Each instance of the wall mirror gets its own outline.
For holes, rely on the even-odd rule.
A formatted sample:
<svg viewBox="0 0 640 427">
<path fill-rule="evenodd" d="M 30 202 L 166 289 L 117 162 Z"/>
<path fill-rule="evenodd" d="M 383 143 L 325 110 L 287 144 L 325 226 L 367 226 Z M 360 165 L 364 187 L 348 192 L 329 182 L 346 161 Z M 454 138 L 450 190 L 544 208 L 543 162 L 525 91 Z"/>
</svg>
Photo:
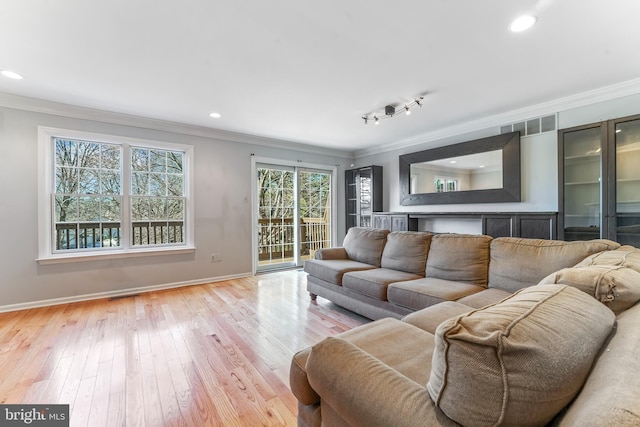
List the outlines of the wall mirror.
<svg viewBox="0 0 640 427">
<path fill-rule="evenodd" d="M 399 158 L 401 205 L 412 205 L 515 202 L 520 201 L 520 139 L 519 132 L 504 134 L 403 155 Z"/>
</svg>

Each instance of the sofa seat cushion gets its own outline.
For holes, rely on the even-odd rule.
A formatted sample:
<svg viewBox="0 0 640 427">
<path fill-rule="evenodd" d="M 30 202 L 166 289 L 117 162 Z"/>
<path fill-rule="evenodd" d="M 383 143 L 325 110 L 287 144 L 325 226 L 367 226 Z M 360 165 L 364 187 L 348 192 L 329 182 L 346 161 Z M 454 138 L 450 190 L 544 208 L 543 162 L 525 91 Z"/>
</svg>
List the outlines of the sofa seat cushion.
<svg viewBox="0 0 640 427">
<path fill-rule="evenodd" d="M 360 294 L 369 296 L 383 301 L 387 301 L 387 288 L 390 283 L 407 280 L 419 279 L 421 275 L 383 268 L 370 270 L 349 272 L 344 274 L 341 285 L 345 288 Z"/>
<path fill-rule="evenodd" d="M 640 272 L 620 265 L 593 265 L 589 266 L 566 268 L 553 273 L 542 280 L 539 284 L 563 284 L 575 287 L 585 292 L 604 304 L 617 314 L 631 307 L 640 300 Z"/>
<path fill-rule="evenodd" d="M 401 319 L 402 321 L 413 325 L 421 329 L 434 334 L 438 326 L 444 321 L 462 314 L 470 312 L 473 308 L 463 304 L 453 301 L 445 301 L 414 312 L 405 316 Z"/>
<path fill-rule="evenodd" d="M 462 304 L 475 308 L 481 308 L 485 306 L 499 302 L 508 297 L 512 295 L 512 293 L 500 289 L 494 288 L 483 289 L 482 291 L 462 298 L 456 301 Z"/>
<path fill-rule="evenodd" d="M 576 265 L 576 267 L 582 267 L 598 265 L 623 266 L 634 270 L 640 273 L 640 249 L 634 247 L 629 245 L 625 245 L 611 251 L 605 251 L 594 254 L 586 258 Z"/>
<path fill-rule="evenodd" d="M 574 241 L 570 242 L 536 239 L 502 237 L 494 239 L 491 243 L 490 252 L 491 260 L 489 266 L 489 287 L 502 289 L 510 292 L 514 292 L 525 287 L 535 285 L 548 275 L 560 269 L 573 266 L 590 255 L 607 250 L 612 250 L 621 246 L 617 243 L 609 240 Z"/>
<path fill-rule="evenodd" d="M 482 235 L 452 234 L 433 235 L 426 266 L 426 277 L 430 277 L 478 285 L 487 287 L 489 261 L 490 257 L 489 250 L 492 239 L 490 236 Z"/>
<path fill-rule="evenodd" d="M 485 426 L 502 425 L 533 426 L 547 424 L 578 394 L 603 344 L 612 331 L 615 321 L 613 312 L 583 292 L 571 287 L 562 285 L 540 285 L 524 289 L 499 303 L 445 321 L 436 329 L 434 354 L 431 373 L 427 388 L 436 405 L 450 418 L 463 425 Z"/>
<path fill-rule="evenodd" d="M 352 260 L 306 260 L 304 266 L 304 271 L 311 275 L 319 278 L 327 282 L 338 285 L 342 285 L 343 275 L 348 272 L 354 271 L 358 271 L 375 269 L 376 267 L 372 265 Z"/>
<path fill-rule="evenodd" d="M 431 240 L 432 234 L 427 232 L 397 231 L 387 235 L 387 241 L 384 248 L 381 261 L 381 267 L 417 274 L 424 277 L 427 257 Z"/>
<path fill-rule="evenodd" d="M 387 293 L 387 299 L 391 303 L 415 310 L 419 310 L 432 305 L 445 301 L 454 301 L 463 297 L 469 295 L 482 291 L 484 287 L 471 284 L 440 279 L 429 277 L 412 280 L 393 283 L 388 286 Z"/>
<path fill-rule="evenodd" d="M 353 227 L 348 230 L 343 242 L 343 246 L 349 259 L 378 267 L 381 267 L 381 259 L 383 250 L 386 243 L 386 238 L 390 231 L 365 227 Z"/>
</svg>

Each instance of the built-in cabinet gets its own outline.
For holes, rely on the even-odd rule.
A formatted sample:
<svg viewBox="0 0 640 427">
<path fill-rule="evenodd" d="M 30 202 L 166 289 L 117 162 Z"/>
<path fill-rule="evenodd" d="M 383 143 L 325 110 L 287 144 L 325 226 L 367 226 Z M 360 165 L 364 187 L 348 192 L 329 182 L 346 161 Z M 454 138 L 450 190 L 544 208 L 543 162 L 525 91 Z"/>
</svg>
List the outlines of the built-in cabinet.
<svg viewBox="0 0 640 427">
<path fill-rule="evenodd" d="M 394 231 L 419 231 L 419 219 L 456 219 L 481 221 L 482 233 L 493 237 L 516 237 L 546 239 L 557 239 L 557 214 L 553 212 L 509 212 L 505 213 L 495 212 L 438 212 L 434 213 L 414 212 L 407 213 L 379 212 L 374 214 L 374 227 Z"/>
<path fill-rule="evenodd" d="M 562 130 L 558 130 L 559 162 L 559 211 L 558 224 L 559 238 L 566 240 L 585 240 L 597 238 L 605 238 L 640 247 L 640 115 L 636 115 Z"/>
<path fill-rule="evenodd" d="M 346 217 L 346 230 L 354 226 L 365 227 L 373 227 L 373 214 L 382 210 L 382 167 L 373 165 L 347 170 L 345 171 Z"/>
</svg>

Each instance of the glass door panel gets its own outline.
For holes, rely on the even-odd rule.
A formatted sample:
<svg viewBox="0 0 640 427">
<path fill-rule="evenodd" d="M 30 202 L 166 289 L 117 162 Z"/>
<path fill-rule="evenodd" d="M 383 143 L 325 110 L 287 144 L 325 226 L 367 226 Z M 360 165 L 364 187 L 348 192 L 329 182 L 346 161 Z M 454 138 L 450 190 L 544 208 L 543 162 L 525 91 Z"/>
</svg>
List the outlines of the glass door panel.
<svg viewBox="0 0 640 427">
<path fill-rule="evenodd" d="M 316 250 L 330 247 L 331 225 L 331 172 L 322 171 L 300 170 L 298 174 L 298 180 L 299 196 L 298 200 L 300 221 L 300 244 L 299 253 L 301 262 L 307 259 L 312 259 Z"/>
<path fill-rule="evenodd" d="M 294 182 L 295 172 L 293 168 L 270 166 L 258 166 L 257 170 L 258 222 L 258 270 L 295 266 L 294 250 L 296 231 L 294 218 L 295 206 L 295 193 Z"/>
<path fill-rule="evenodd" d="M 619 243 L 640 246 L 640 120 L 616 123 L 615 131 L 616 159 L 616 239 Z"/>
<path fill-rule="evenodd" d="M 601 127 L 596 127 L 564 133 L 564 137 L 564 227 L 564 239 L 569 240 L 586 240 L 600 237 L 601 223 L 601 164 L 602 152 Z"/>
</svg>

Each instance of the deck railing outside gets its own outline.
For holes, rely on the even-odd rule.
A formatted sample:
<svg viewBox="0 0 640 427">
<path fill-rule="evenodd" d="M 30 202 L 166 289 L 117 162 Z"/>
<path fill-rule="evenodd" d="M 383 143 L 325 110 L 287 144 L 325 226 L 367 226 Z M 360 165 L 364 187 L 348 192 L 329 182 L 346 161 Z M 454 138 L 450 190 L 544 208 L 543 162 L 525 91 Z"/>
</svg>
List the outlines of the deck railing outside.
<svg viewBox="0 0 640 427">
<path fill-rule="evenodd" d="M 118 247 L 121 243 L 121 231 L 119 222 L 86 222 L 68 224 L 62 223 L 56 224 L 56 250 L 62 250 L 84 248 L 109 247 Z M 184 223 L 180 221 L 145 221 L 145 222 L 132 222 L 132 245 L 136 246 L 184 242 Z"/>
<path fill-rule="evenodd" d="M 282 260 L 294 257 L 294 249 L 295 235 L 294 218 L 280 218 L 276 219 L 258 219 L 259 228 L 258 233 L 258 253 L 259 261 L 271 261 Z M 300 230 L 301 256 L 307 258 L 311 258 L 316 250 L 324 247 L 328 247 L 330 243 L 330 228 L 328 223 L 322 218 L 300 218 Z"/>
</svg>

